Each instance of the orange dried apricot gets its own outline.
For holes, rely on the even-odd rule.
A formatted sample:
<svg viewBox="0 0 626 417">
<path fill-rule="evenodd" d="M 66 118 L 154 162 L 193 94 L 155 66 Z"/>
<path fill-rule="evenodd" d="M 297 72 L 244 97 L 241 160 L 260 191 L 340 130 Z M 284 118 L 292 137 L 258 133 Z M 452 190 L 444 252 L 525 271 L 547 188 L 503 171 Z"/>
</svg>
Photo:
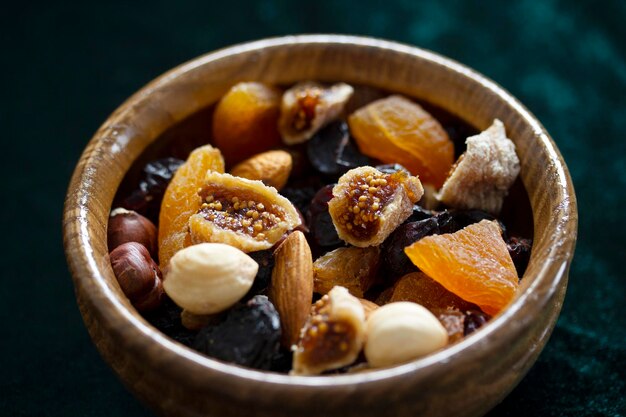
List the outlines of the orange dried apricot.
<svg viewBox="0 0 626 417">
<path fill-rule="evenodd" d="M 213 117 L 213 142 L 221 151 L 230 166 L 256 154 L 281 145 L 281 137 L 278 130 L 278 120 L 280 115 L 281 91 L 271 86 L 257 82 L 241 82 L 232 87 L 222 98 L 216 107 Z"/>
<path fill-rule="evenodd" d="M 178 251 L 191 243 L 188 231 L 188 218 L 199 210 L 201 203 L 201 198 L 197 195 L 198 190 L 204 182 L 207 171 L 213 170 L 222 173 L 224 172 L 224 161 L 219 150 L 208 145 L 195 149 L 190 155 L 187 160 L 176 172 L 166 190 L 162 201 L 159 219 L 158 242 L 160 267 L 164 268 L 168 264 L 171 257 Z"/>
<path fill-rule="evenodd" d="M 378 267 L 379 263 L 380 251 L 378 247 L 369 247 L 365 248 L 351 247 L 342 247 L 327 253 L 319 258 L 313 263 L 314 283 L 314 291 L 320 294 L 327 294 L 333 287 L 338 285 L 347 288 L 350 293 L 357 297 L 363 297 L 365 292 L 373 285 Z"/>
<path fill-rule="evenodd" d="M 454 153 L 454 146 L 448 135 L 439 122 L 419 105 L 401 96 L 394 95 L 387 98 L 375 101 L 353 113 L 349 118 L 349 126 L 360 150 L 366 155 L 380 160 L 386 163 L 398 163 L 410 170 L 412 174 L 419 175 L 421 181 L 432 184 L 438 188 L 442 186 L 453 163 Z"/>
<path fill-rule="evenodd" d="M 467 301 L 476 304 L 487 314 L 494 315 L 498 313 L 514 298 L 518 285 L 518 279 L 515 267 L 502 237 L 498 222 L 483 220 L 451 234 L 428 236 L 405 248 L 405 253 L 417 267 L 448 290 Z"/>
<path fill-rule="evenodd" d="M 463 311 L 472 309 L 476 309 L 476 306 L 466 301 L 449 291 L 440 284 L 422 272 L 415 272 L 406 275 L 399 279 L 393 288 L 393 292 L 389 302 L 408 301 L 420 304 L 432 312 L 436 310 L 444 310 L 448 308 L 454 308 Z"/>
</svg>

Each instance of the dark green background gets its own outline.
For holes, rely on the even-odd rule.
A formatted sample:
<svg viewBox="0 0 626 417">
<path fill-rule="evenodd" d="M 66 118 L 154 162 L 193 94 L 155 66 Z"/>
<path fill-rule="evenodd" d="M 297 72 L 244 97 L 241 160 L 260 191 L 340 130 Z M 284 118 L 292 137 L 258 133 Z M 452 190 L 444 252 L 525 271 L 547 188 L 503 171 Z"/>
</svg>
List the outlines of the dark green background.
<svg viewBox="0 0 626 417">
<path fill-rule="evenodd" d="M 493 411 L 493 415 L 624 415 L 626 406 L 626 327 L 623 308 L 626 300 L 624 225 L 626 150 L 626 2 L 493 1 L 470 4 L 463 1 L 277 1 L 244 2 L 231 0 L 220 2 L 159 1 L 130 4 L 114 1 L 98 4 L 73 3 L 40 5 L 24 2 L 0 10 L 2 49 L 2 86 L 0 103 L 2 244 L 2 284 L 0 296 L 0 416 L 144 416 L 151 415 L 123 387 L 92 346 L 76 306 L 62 248 L 61 217 L 64 194 L 75 163 L 92 133 L 125 98 L 162 72 L 197 55 L 238 42 L 284 34 L 322 32 L 361 34 L 390 39 L 429 48 L 471 66 L 501 84 L 527 105 L 552 134 L 568 164 L 576 186 L 580 212 L 579 241 L 563 313 L 543 355 L 514 392 Z"/>
</svg>

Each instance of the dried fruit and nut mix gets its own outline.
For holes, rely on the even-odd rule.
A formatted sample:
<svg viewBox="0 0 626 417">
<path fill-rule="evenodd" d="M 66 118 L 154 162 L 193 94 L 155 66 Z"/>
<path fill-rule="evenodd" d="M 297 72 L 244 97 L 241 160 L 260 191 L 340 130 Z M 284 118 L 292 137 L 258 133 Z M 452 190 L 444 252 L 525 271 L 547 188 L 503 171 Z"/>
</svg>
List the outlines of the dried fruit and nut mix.
<svg viewBox="0 0 626 417">
<path fill-rule="evenodd" d="M 529 258 L 532 243 L 527 198 L 517 179 L 520 167 L 513 142 L 507 138 L 504 124 L 498 120 L 481 133 L 441 110 L 404 97 L 358 86 L 302 82 L 285 89 L 253 81 L 234 85 L 210 111 L 201 113 L 207 119 L 198 132 L 198 120 L 169 135 L 177 138 L 171 149 L 184 149 L 187 144 L 205 144 L 183 155 L 162 145 L 148 164 L 134 168 L 140 177 L 130 174 L 121 188 L 109 220 L 108 239 L 112 268 L 126 297 L 150 322 L 169 336 L 210 357 L 246 367 L 302 375 L 354 372 L 404 363 L 437 351 L 477 330 L 512 302 Z M 193 126 L 199 134 L 191 141 Z"/>
</svg>

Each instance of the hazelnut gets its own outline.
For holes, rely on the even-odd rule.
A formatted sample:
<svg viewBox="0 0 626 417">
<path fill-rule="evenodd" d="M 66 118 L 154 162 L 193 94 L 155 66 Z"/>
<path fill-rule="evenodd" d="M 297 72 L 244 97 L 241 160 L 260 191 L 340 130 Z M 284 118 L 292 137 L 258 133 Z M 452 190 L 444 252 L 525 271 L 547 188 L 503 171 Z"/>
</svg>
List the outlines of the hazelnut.
<svg viewBox="0 0 626 417">
<path fill-rule="evenodd" d="M 258 270 L 258 264 L 249 256 L 235 247 L 219 243 L 202 243 L 185 248 L 179 251 L 171 258 L 163 284 L 165 291 L 175 303 L 190 313 L 198 315 L 206 315 L 221 312 L 232 306 L 244 296 L 252 286 Z"/>
<path fill-rule="evenodd" d="M 373 367 L 379 367 L 390 366 L 406 362 L 428 354 L 446 346 L 449 337 L 446 330 L 435 316 L 423 306 L 410 302 L 394 302 L 385 305 L 371 312 L 367 320 L 367 338 L 364 349 L 365 355 L 369 364 Z"/>
<path fill-rule="evenodd" d="M 108 248 L 111 252 L 120 245 L 129 242 L 136 242 L 141 244 L 147 248 L 151 256 L 156 258 L 158 249 L 157 246 L 157 230 L 155 225 L 147 218 L 133 211 L 122 208 L 117 208 L 110 213 L 107 235 Z"/>
<path fill-rule="evenodd" d="M 163 289 L 161 279 L 161 273 L 156 263 L 154 262 L 145 246 L 135 242 L 128 242 L 117 246 L 110 254 L 111 264 L 115 275 L 122 290 L 137 310 L 142 312 L 152 310 L 156 308 L 160 305 L 163 293 Z"/>
</svg>

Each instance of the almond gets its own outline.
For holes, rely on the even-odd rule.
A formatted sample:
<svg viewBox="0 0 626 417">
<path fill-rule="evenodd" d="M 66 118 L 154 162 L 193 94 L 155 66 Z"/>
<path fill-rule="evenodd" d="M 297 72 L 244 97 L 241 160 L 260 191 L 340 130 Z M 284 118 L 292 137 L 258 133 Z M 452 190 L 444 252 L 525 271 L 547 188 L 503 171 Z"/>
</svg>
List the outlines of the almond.
<svg viewBox="0 0 626 417">
<path fill-rule="evenodd" d="M 275 261 L 269 293 L 269 297 L 275 306 L 280 316 L 282 331 L 282 342 L 285 347 L 289 347 L 298 341 L 301 329 L 304 325 L 309 314 L 312 301 L 313 287 L 312 255 L 308 244 L 302 232 L 296 230 L 287 237 L 274 253 Z"/>
<path fill-rule="evenodd" d="M 292 157 L 288 152 L 280 150 L 262 152 L 236 165 L 231 171 L 232 175 L 252 180 L 259 180 L 269 186 L 275 187 L 278 191 L 286 184 L 292 169 Z"/>
</svg>

